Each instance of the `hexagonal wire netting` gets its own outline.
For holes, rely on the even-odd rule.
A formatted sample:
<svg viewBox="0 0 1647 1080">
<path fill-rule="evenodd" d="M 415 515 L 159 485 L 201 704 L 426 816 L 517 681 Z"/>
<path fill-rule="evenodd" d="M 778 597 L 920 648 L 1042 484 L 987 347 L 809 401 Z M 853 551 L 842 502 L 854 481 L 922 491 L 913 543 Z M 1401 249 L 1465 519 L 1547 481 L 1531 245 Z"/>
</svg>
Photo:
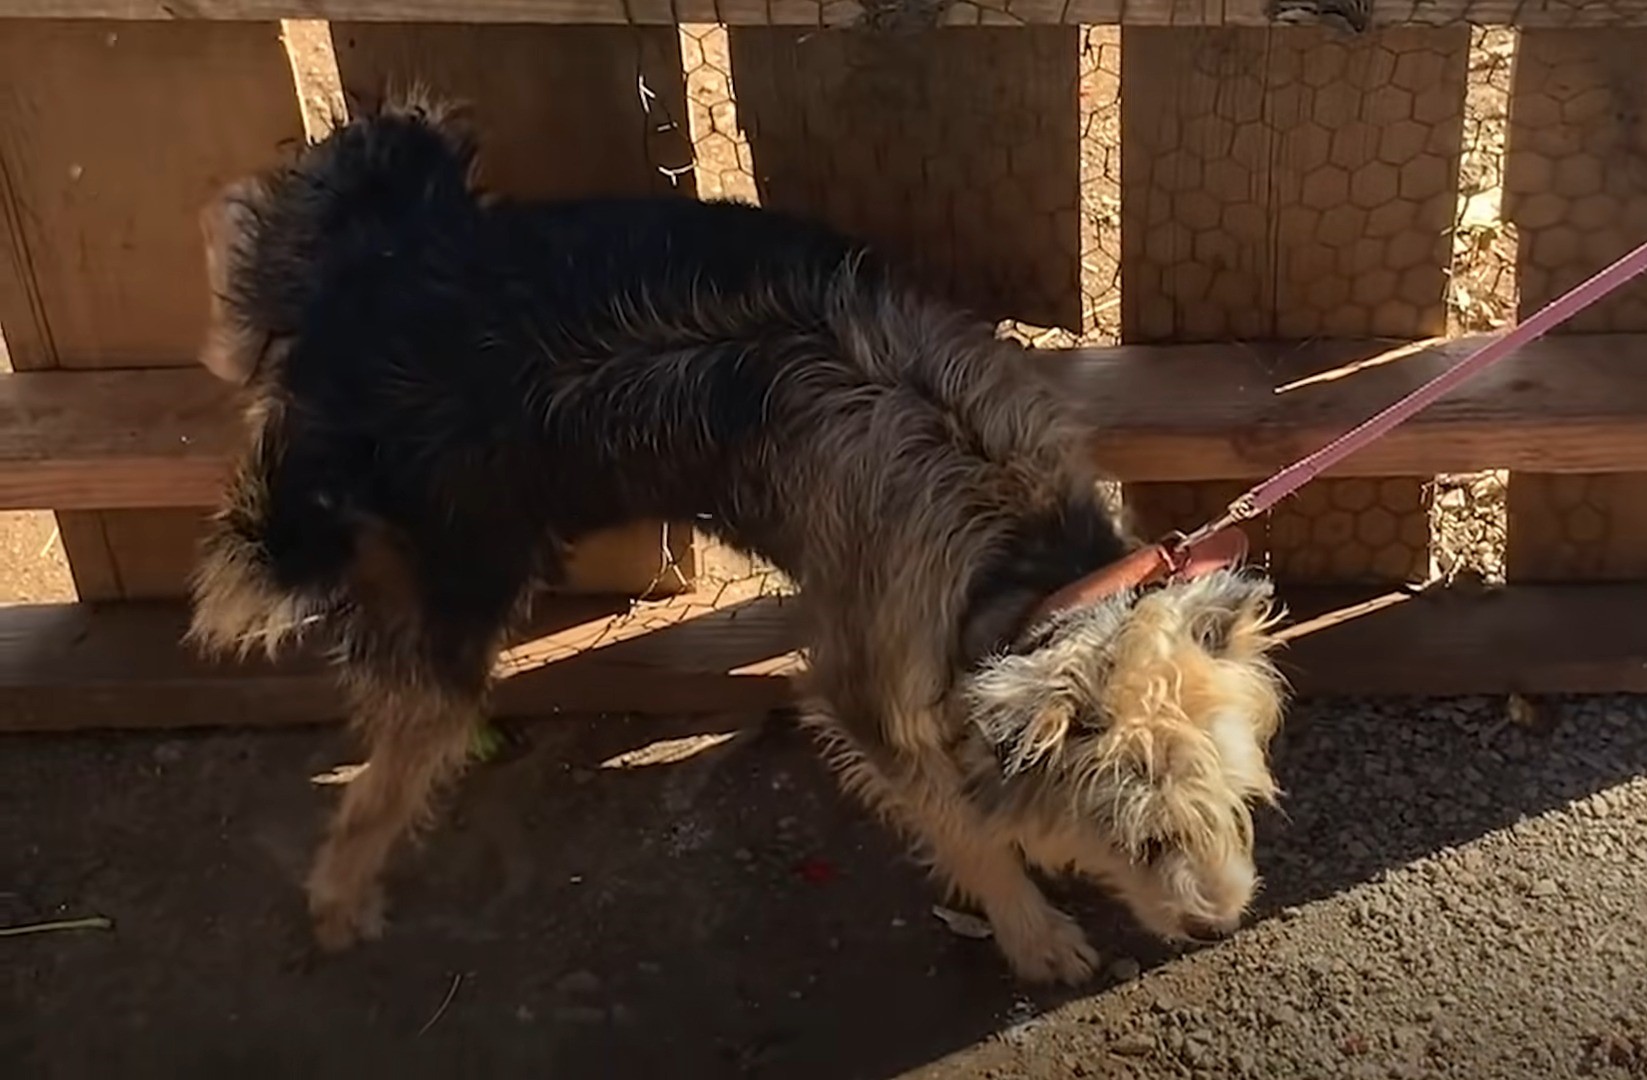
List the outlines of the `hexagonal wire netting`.
<svg viewBox="0 0 1647 1080">
<path fill-rule="evenodd" d="M 1359 119 L 1338 128 L 1300 128 L 1291 154 L 1321 167 L 1297 173 L 1278 227 L 1308 231 L 1314 242 L 1292 245 L 1277 289 L 1295 288 L 1301 300 L 1274 325 L 1247 325 L 1256 295 L 1200 308 L 1178 296 L 1175 338 L 1231 339 L 1243 336 L 1412 335 L 1420 324 L 1462 334 L 1501 327 L 1515 311 L 1515 237 L 1502 216 L 1503 155 L 1514 31 L 1474 30 L 1469 43 L 1461 160 L 1455 188 L 1445 146 L 1432 146 L 1430 125 L 1458 106 L 1439 54 L 1423 46 L 1395 48 L 1360 78 L 1374 89 L 1345 110 Z M 1268 531 L 1290 551 L 1290 571 L 1315 579 L 1399 578 L 1415 567 L 1498 578 L 1503 574 L 1504 474 L 1488 473 L 1430 478 L 1395 478 L 1320 485 L 1274 513 Z M 1121 30 L 1113 27 L 1083 27 L 1076 70 L 1079 152 L 1079 324 L 1051 327 L 1004 319 L 1001 330 L 1044 348 L 1114 344 L 1122 334 Z M 755 157 L 738 111 L 735 51 L 726 27 L 697 23 L 680 28 L 697 192 L 760 200 Z M 1236 206 L 1201 249 L 1190 235 L 1213 190 L 1242 190 L 1241 178 L 1220 186 L 1185 172 L 1182 196 L 1143 202 L 1150 221 L 1129 221 L 1149 249 L 1151 224 L 1164 228 L 1162 262 L 1177 259 L 1180 279 L 1220 260 L 1239 261 L 1238 244 L 1261 242 L 1262 220 L 1245 223 Z M 1155 485 L 1137 496 L 1178 520 L 1196 520 L 1214 513 L 1241 485 Z M 1340 46 L 1299 48 L 1296 80 L 1319 95 L 1339 94 L 1358 58 Z M 1249 58 L 1232 51 L 1209 71 L 1228 126 L 1239 127 L 1241 80 L 1253 78 Z M 1155 160 L 1157 193 L 1174 189 L 1172 160 Z M 1438 291 L 1436 274 L 1451 275 L 1439 288 L 1446 302 L 1429 315 L 1415 310 Z M 1432 257 L 1438 234 L 1450 236 L 1452 263 Z M 1238 135 L 1208 131 L 1203 144 L 1229 146 Z M 1138 310 L 1139 336 L 1152 337 L 1149 311 Z M 898 148 L 880 146 L 872 162 L 883 167 Z M 1232 168 L 1228 154 L 1208 158 L 1206 169 Z M 1213 293 L 1222 285 L 1210 275 L 1204 286 Z M 1203 124 L 1220 124 L 1217 108 Z"/>
<path fill-rule="evenodd" d="M 1066 200 L 1078 234 L 1079 311 L 1054 326 L 1003 320 L 1002 330 L 1043 348 L 1110 344 L 1120 339 L 1126 310 L 1137 320 L 1131 335 L 1223 339 L 1242 336 L 1387 333 L 1410 335 L 1414 307 L 1433 287 L 1403 289 L 1398 248 L 1428 251 L 1436 241 L 1428 217 L 1390 209 L 1393 200 L 1439 207 L 1454 250 L 1444 319 L 1453 333 L 1502 325 L 1514 307 L 1514 238 L 1501 219 L 1502 162 L 1512 31 L 1476 31 L 1470 43 L 1460 182 L 1452 191 L 1444 150 L 1425 142 L 1423 120 L 1444 110 L 1440 61 L 1427 48 L 1391 49 L 1359 76 L 1370 90 L 1353 108 L 1355 123 L 1339 131 L 1296 126 L 1292 155 L 1320 166 L 1292 173 L 1278 227 L 1310 232 L 1266 287 L 1293 291 L 1301 298 L 1279 326 L 1247 325 L 1252 315 L 1240 290 L 1254 286 L 1207 276 L 1201 287 L 1221 304 L 1178 303 L 1175 326 L 1159 322 L 1150 305 L 1155 281 L 1147 267 L 1132 278 L 1138 293 L 1122 302 L 1123 216 L 1121 162 L 1121 32 L 1115 27 L 1082 27 L 1073 67 L 1044 69 L 1074 81 L 1073 122 L 1065 129 L 1025 111 L 1034 101 L 979 100 L 1034 125 L 1035 138 L 1013 139 L 1002 160 L 1010 172 L 1018 154 L 1045 153 L 1037 144 L 1066 132 L 1078 141 L 1078 158 L 1064 188 L 1027 198 L 1057 216 Z M 1423 559 L 1426 545 L 1441 572 L 1502 573 L 1503 477 L 1481 476 L 1368 480 L 1319 486 L 1276 514 L 1268 527 L 1312 576 L 1352 578 L 1369 570 L 1391 577 Z M 713 23 L 678 28 L 687 115 L 674 116 L 643 77 L 636 93 L 643 125 L 686 127 L 692 143 L 691 160 L 654 162 L 667 176 L 690 179 L 700 197 L 731 196 L 759 202 L 764 191 L 736 93 L 740 75 L 773 108 L 756 50 L 738 51 L 734 32 Z M 1148 181 L 1154 189 L 1127 245 L 1164 269 L 1179 299 L 1194 292 L 1206 265 L 1240 258 L 1239 246 L 1268 224 L 1209 205 L 1216 190 L 1240 190 L 1239 177 L 1227 185 L 1190 183 L 1191 171 L 1227 169 L 1237 154 L 1212 154 L 1196 167 L 1155 156 Z M 966 189 L 975 178 L 967 166 L 943 180 L 939 135 L 978 136 L 961 121 L 946 120 L 932 127 L 886 125 L 845 174 L 857 186 L 913 168 L 901 183 Z M 1202 145 L 1234 144 L 1253 90 L 1249 58 L 1236 48 L 1202 53 L 1200 70 L 1168 72 L 1170 78 L 1206 80 L 1211 98 Z M 710 546 L 698 569 L 707 602 L 789 590 L 780 575 Z M 1361 59 L 1337 46 L 1298 50 L 1290 70 L 1265 54 L 1312 94 L 1331 96 Z M 1176 517 L 1209 515 L 1241 485 L 1163 485 L 1152 495 Z M 870 188 L 841 195 L 815 194 L 831 217 L 850 219 L 877 199 Z M 957 218 L 988 204 L 952 199 L 936 226 L 963 228 Z M 1211 212 L 1223 223 L 1197 244 L 1194 224 Z M 932 211 L 917 198 L 894 212 L 916 216 Z M 1409 275 L 1447 272 L 1410 259 Z M 1288 89 L 1258 86 L 1288 109 Z M 1025 168 L 1048 170 L 1052 159 L 1024 159 Z M 1431 505 L 1428 529 L 1411 511 Z M 789 35 L 803 49 L 814 34 Z M 980 69 L 962 82 L 988 83 Z M 867 84 L 870 98 L 890 84 Z M 967 162 L 990 156 L 973 147 Z M 803 113 L 798 124 L 825 122 Z"/>
<path fill-rule="evenodd" d="M 1461 158 L 1455 187 L 1445 144 L 1434 144 L 1433 125 L 1457 109 L 1457 86 L 1448 84 L 1441 54 L 1422 46 L 1394 48 L 1360 79 L 1372 89 L 1343 111 L 1357 119 L 1334 129 L 1302 127 L 1294 136 L 1292 159 L 1320 166 L 1298 170 L 1278 227 L 1309 232 L 1313 243 L 1294 244 L 1275 288 L 1299 292 L 1275 325 L 1249 324 L 1258 296 L 1232 295 L 1215 304 L 1184 303 L 1185 276 L 1206 275 L 1205 290 L 1254 288 L 1252 282 L 1220 281 L 1206 267 L 1240 261 L 1239 243 L 1262 244 L 1263 218 L 1244 223 L 1238 206 L 1221 215 L 1212 192 L 1244 190 L 1242 176 L 1220 185 L 1195 171 L 1239 168 L 1232 154 L 1212 154 L 1200 165 L 1155 159 L 1154 200 L 1139 202 L 1148 218 L 1128 218 L 1155 263 L 1174 264 L 1176 309 L 1162 318 L 1148 311 L 1149 274 L 1143 273 L 1135 336 L 1223 340 L 1242 336 L 1411 335 L 1423 328 L 1465 333 L 1498 328 L 1512 315 L 1515 303 L 1515 237 L 1502 216 L 1503 158 L 1513 31 L 1476 29 L 1469 40 Z M 1316 579 L 1400 578 L 1416 567 L 1497 578 L 1503 574 L 1504 474 L 1488 473 L 1427 479 L 1399 478 L 1319 485 L 1272 515 L 1270 536 L 1288 549 L 1292 574 Z M 1003 321 L 1003 330 L 1041 347 L 1110 344 L 1122 333 L 1121 31 L 1111 26 L 1081 28 L 1078 79 L 1081 316 L 1078 327 L 1037 327 L 1021 321 Z M 683 57 L 700 193 L 758 198 L 753 157 L 738 117 L 733 50 L 723 26 L 682 27 Z M 1229 148 L 1237 138 L 1243 98 L 1239 81 L 1254 79 L 1251 58 L 1231 50 L 1203 74 L 1215 80 L 1214 107 L 1200 123 L 1233 130 L 1189 135 L 1187 143 Z M 1346 74 L 1360 60 L 1343 47 L 1314 45 L 1295 56 L 1297 81 L 1319 96 L 1356 92 Z M 1179 522 L 1209 516 L 1241 485 L 1156 485 L 1134 495 Z M 1211 214 L 1225 225 L 1198 239 L 1193 236 L 1197 219 Z M 1451 264 L 1434 247 L 1450 230 Z M 1446 297 L 1429 315 L 1416 309 L 1438 294 Z M 1274 39 L 1263 38 L 1266 57 L 1274 69 Z M 1173 197 L 1175 169 L 1184 185 Z"/>
</svg>

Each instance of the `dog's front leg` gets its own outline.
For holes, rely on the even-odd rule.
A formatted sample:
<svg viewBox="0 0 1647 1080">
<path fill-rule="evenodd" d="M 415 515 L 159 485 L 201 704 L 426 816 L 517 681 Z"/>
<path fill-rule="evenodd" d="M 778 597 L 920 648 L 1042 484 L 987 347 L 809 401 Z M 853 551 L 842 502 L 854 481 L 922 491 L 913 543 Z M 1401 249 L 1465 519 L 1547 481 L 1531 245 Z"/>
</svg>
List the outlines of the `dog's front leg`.
<svg viewBox="0 0 1647 1080">
<path fill-rule="evenodd" d="M 891 810 L 904 826 L 917 837 L 931 861 L 933 869 L 951 890 L 975 902 L 988 918 L 998 945 L 1016 974 L 1028 981 L 1078 983 L 1090 978 L 1098 958 L 1077 922 L 1051 904 L 1028 874 L 1016 845 L 990 828 L 959 791 L 946 784 L 920 783 L 899 793 Z"/>
<path fill-rule="evenodd" d="M 852 736 L 819 701 L 811 702 L 806 722 L 822 737 L 825 755 L 838 770 L 843 785 L 915 841 L 945 887 L 978 905 L 989 919 L 997 944 L 1016 974 L 1027 981 L 1080 983 L 1089 977 L 1098 958 L 1078 925 L 1049 902 L 1029 876 L 1019 850 L 966 798 L 956 765 L 937 748 L 900 753 L 895 776 L 872 763 Z"/>
</svg>

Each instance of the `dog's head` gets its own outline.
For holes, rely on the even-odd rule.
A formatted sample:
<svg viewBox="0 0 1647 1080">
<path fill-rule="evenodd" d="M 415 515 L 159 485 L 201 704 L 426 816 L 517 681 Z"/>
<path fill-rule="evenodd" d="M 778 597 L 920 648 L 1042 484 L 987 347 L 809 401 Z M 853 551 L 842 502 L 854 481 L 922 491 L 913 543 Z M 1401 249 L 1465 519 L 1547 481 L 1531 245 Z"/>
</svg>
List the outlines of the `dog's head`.
<svg viewBox="0 0 1647 1080">
<path fill-rule="evenodd" d="M 208 301 L 205 337 L 197 359 L 223 381 L 243 387 L 285 361 L 317 298 L 342 295 L 334 283 L 353 278 L 377 279 L 385 252 L 394 250 L 387 237 L 402 239 L 414 226 L 437 214 L 466 214 L 480 194 L 474 190 L 477 151 L 467 115 L 459 104 L 435 99 L 422 87 L 361 110 L 347 123 L 337 118 L 327 136 L 302 148 L 294 159 L 224 185 L 198 213 Z"/>
<path fill-rule="evenodd" d="M 1028 859 L 1050 870 L 1069 870 L 1102 881 L 1120 896 L 1147 930 L 1171 940 L 1222 934 L 1234 928 L 1256 892 L 1252 808 L 1278 794 L 1268 766 L 1268 744 L 1282 713 L 1285 686 L 1269 660 L 1275 616 L 1270 583 L 1248 572 L 1222 571 L 1140 593 L 1124 592 L 1056 614 L 1032 627 L 1016 651 L 990 659 L 967 682 L 969 718 L 995 752 Z"/>
</svg>

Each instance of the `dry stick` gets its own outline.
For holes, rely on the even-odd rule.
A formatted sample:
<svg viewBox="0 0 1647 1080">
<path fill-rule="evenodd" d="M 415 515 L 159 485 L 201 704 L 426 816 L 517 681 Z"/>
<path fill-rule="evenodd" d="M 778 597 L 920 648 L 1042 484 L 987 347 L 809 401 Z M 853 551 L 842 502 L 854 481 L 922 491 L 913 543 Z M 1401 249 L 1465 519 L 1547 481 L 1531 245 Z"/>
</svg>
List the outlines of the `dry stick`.
<svg viewBox="0 0 1647 1080">
<path fill-rule="evenodd" d="M 0 928 L 0 937 L 15 937 L 43 933 L 82 930 L 109 930 L 113 928 L 113 921 L 101 915 L 76 919 L 51 921 Z"/>
<path fill-rule="evenodd" d="M 435 1012 L 416 1034 L 420 1037 L 434 1026 L 447 1010 L 455 996 L 463 978 L 462 973 L 455 973 L 446 994 Z"/>
</svg>

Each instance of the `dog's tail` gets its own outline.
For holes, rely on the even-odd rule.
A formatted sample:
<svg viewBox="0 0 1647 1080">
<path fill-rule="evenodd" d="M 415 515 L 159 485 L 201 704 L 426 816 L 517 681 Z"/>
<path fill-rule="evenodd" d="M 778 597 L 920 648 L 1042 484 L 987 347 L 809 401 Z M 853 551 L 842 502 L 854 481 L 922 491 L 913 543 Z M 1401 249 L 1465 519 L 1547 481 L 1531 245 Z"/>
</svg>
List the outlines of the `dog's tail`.
<svg viewBox="0 0 1647 1080">
<path fill-rule="evenodd" d="M 202 217 L 212 289 L 212 322 L 200 360 L 221 377 L 248 387 L 251 444 L 239 463 L 202 544 L 191 585 L 194 610 L 188 639 L 208 653 L 270 652 L 345 603 L 351 590 L 351 572 L 375 519 L 362 509 L 370 500 L 355 488 L 366 481 L 336 468 L 338 441 L 348 436 L 327 423 L 328 403 L 306 400 L 307 388 L 329 382 L 298 371 L 298 365 L 326 367 L 348 361 L 321 348 L 303 348 L 304 335 L 346 353 L 353 341 L 335 336 L 340 325 L 369 336 L 376 293 L 397 288 L 394 259 L 417 260 L 426 224 L 436 219 L 445 227 L 477 206 L 470 186 L 474 144 L 442 107 L 416 100 L 393 103 L 339 127 L 289 166 L 231 187 Z"/>
<path fill-rule="evenodd" d="M 355 558 L 359 529 L 336 494 L 323 484 L 317 487 L 288 454 L 281 419 L 270 415 L 257 433 L 252 449 L 241 459 L 202 541 L 191 580 L 192 616 L 187 641 L 205 653 L 244 656 L 256 650 L 273 657 L 280 645 L 302 636 L 305 629 L 336 609 L 343 597 L 349 569 Z"/>
<path fill-rule="evenodd" d="M 280 349 L 314 319 L 317 299 L 346 306 L 354 281 L 388 281 L 393 262 L 408 264 L 420 256 L 420 239 L 433 221 L 445 228 L 473 212 L 478 202 L 472 188 L 476 150 L 472 135 L 456 109 L 415 90 L 340 125 L 288 165 L 230 184 L 201 213 L 212 312 L 200 361 L 222 379 L 244 385 L 278 360 Z"/>
</svg>

